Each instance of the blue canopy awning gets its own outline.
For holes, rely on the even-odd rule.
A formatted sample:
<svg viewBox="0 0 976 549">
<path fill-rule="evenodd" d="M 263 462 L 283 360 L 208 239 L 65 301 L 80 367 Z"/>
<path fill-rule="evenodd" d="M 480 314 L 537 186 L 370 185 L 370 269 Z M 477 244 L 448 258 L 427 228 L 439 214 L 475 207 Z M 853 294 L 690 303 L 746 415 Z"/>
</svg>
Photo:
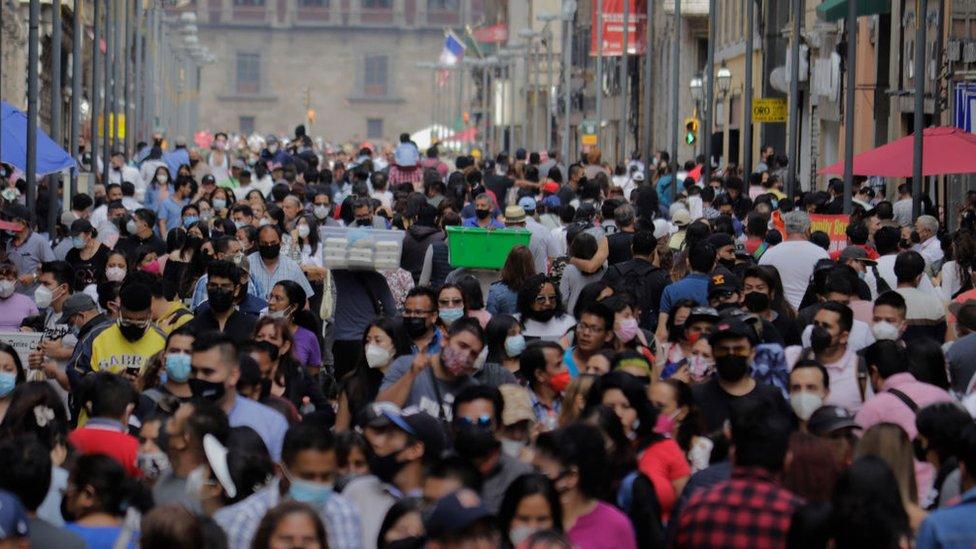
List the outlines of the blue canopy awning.
<svg viewBox="0 0 976 549">
<path fill-rule="evenodd" d="M 26 114 L 10 105 L 6 102 L 2 102 L 0 114 L 2 118 L 2 127 L 0 127 L 0 161 L 10 164 L 22 171 L 27 172 L 27 132 L 28 120 Z M 38 128 L 36 139 L 36 174 L 41 176 L 76 167 L 76 163 L 70 154 L 53 141 L 48 135 Z"/>
</svg>

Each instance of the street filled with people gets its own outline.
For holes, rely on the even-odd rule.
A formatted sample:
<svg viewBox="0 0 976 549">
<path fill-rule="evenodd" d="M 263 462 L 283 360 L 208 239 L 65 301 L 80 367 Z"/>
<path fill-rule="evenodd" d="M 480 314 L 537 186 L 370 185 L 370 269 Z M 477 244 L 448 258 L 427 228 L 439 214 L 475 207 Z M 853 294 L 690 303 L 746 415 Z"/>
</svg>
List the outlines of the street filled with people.
<svg viewBox="0 0 976 549">
<path fill-rule="evenodd" d="M 563 159 L 557 151 L 514 150 L 491 156 L 419 147 L 405 134 L 389 143 L 332 144 L 297 127 L 292 136 L 211 134 L 207 148 L 157 136 L 131 157 L 114 151 L 108 164 L 84 150 L 77 160 L 87 183 L 53 203 L 44 177 L 29 210 L 26 176 L 8 165 L 0 166 L 0 544 L 15 548 L 423 548 L 616 549 L 665 547 L 976 548 L 976 192 L 962 204 L 935 205 L 926 194 L 915 217 L 911 184 L 856 177 L 850 215 L 844 215 L 845 185 L 837 179 L 791 197 L 782 190 L 792 161 L 766 146 L 756 167 L 731 164 L 703 171 L 702 159 L 673 159 L 665 152 L 610 165 L 595 145 Z"/>
</svg>

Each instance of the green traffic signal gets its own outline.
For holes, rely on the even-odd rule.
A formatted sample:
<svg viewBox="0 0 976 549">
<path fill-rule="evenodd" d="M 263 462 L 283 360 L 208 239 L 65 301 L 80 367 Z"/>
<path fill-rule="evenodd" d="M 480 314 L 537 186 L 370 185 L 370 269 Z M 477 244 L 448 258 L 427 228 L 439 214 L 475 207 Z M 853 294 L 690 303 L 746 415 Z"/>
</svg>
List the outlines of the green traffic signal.
<svg viewBox="0 0 976 549">
<path fill-rule="evenodd" d="M 691 145 L 695 143 L 696 139 L 696 135 L 692 132 L 688 132 L 685 138 L 686 144 Z"/>
</svg>

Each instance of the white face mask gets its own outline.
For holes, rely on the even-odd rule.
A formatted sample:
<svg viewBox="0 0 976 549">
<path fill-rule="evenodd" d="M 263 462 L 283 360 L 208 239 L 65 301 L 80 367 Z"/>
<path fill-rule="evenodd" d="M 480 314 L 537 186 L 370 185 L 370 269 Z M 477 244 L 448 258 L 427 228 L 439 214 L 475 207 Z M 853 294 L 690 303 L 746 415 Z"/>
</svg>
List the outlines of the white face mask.
<svg viewBox="0 0 976 549">
<path fill-rule="evenodd" d="M 166 184 L 168 181 L 168 175 L 164 174 L 159 174 L 156 178 L 158 182 L 162 184 Z"/>
<path fill-rule="evenodd" d="M 872 324 L 872 332 L 876 340 L 890 340 L 895 341 L 899 339 L 901 335 L 900 330 L 893 324 L 886 321 L 880 321 Z"/>
<path fill-rule="evenodd" d="M 527 526 L 516 526 L 511 529 L 509 533 L 509 537 L 514 547 L 517 546 L 534 534 L 537 530 Z"/>
<path fill-rule="evenodd" d="M 38 308 L 46 308 L 50 306 L 53 300 L 53 292 L 43 285 L 37 287 L 34 293 L 34 301 Z"/>
<path fill-rule="evenodd" d="M 316 218 L 320 219 L 324 219 L 328 216 L 329 210 L 328 206 L 322 205 L 318 205 L 313 208 L 313 212 Z"/>
<path fill-rule="evenodd" d="M 125 268 L 113 266 L 106 268 L 105 272 L 106 280 L 114 282 L 119 282 L 124 279 L 127 272 Z"/>
<path fill-rule="evenodd" d="M 809 392 L 802 391 L 790 394 L 790 404 L 795 414 L 803 421 L 807 421 L 817 409 L 821 407 L 823 403 L 822 399 L 819 395 Z"/>
<path fill-rule="evenodd" d="M 523 449 L 527 444 L 523 441 L 513 440 L 502 438 L 500 440 L 502 450 L 505 454 L 514 459 L 518 459 L 520 456 Z"/>
<path fill-rule="evenodd" d="M 186 479 L 185 486 L 185 492 L 187 496 L 193 500 L 199 501 L 203 499 L 201 493 L 208 480 L 207 475 L 208 469 L 205 465 L 201 465 L 191 471 Z"/>
<path fill-rule="evenodd" d="M 301 238 L 306 238 L 308 237 L 310 233 L 310 229 L 308 225 L 299 225 L 297 228 L 298 233 Z"/>
<path fill-rule="evenodd" d="M 385 348 L 375 344 L 368 344 L 365 348 L 365 358 L 370 368 L 383 368 L 388 365 L 392 357 L 390 351 Z"/>
<path fill-rule="evenodd" d="M 6 299 L 10 297 L 14 293 L 16 282 L 9 280 L 0 280 L 0 298 Z"/>
</svg>

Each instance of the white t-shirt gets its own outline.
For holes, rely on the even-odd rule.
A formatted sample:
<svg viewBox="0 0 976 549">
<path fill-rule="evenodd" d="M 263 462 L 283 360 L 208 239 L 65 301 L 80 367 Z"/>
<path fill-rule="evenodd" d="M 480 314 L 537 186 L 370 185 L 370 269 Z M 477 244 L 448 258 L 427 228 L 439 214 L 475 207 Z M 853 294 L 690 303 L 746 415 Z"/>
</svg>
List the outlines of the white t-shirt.
<svg viewBox="0 0 976 549">
<path fill-rule="evenodd" d="M 829 259 L 829 255 L 825 249 L 807 241 L 785 241 L 768 249 L 759 260 L 759 265 L 770 265 L 778 269 L 784 288 L 784 295 L 791 305 L 798 309 L 808 286 L 816 263 L 821 259 Z"/>
<path fill-rule="evenodd" d="M 543 323 L 533 319 L 525 319 L 524 324 L 523 335 L 528 338 L 536 338 L 548 341 L 558 342 L 563 335 L 575 326 L 576 322 L 575 318 L 571 315 L 565 313 L 561 316 L 555 317 L 548 322 Z M 520 314 L 516 314 L 515 317 L 520 320 Z"/>
</svg>

